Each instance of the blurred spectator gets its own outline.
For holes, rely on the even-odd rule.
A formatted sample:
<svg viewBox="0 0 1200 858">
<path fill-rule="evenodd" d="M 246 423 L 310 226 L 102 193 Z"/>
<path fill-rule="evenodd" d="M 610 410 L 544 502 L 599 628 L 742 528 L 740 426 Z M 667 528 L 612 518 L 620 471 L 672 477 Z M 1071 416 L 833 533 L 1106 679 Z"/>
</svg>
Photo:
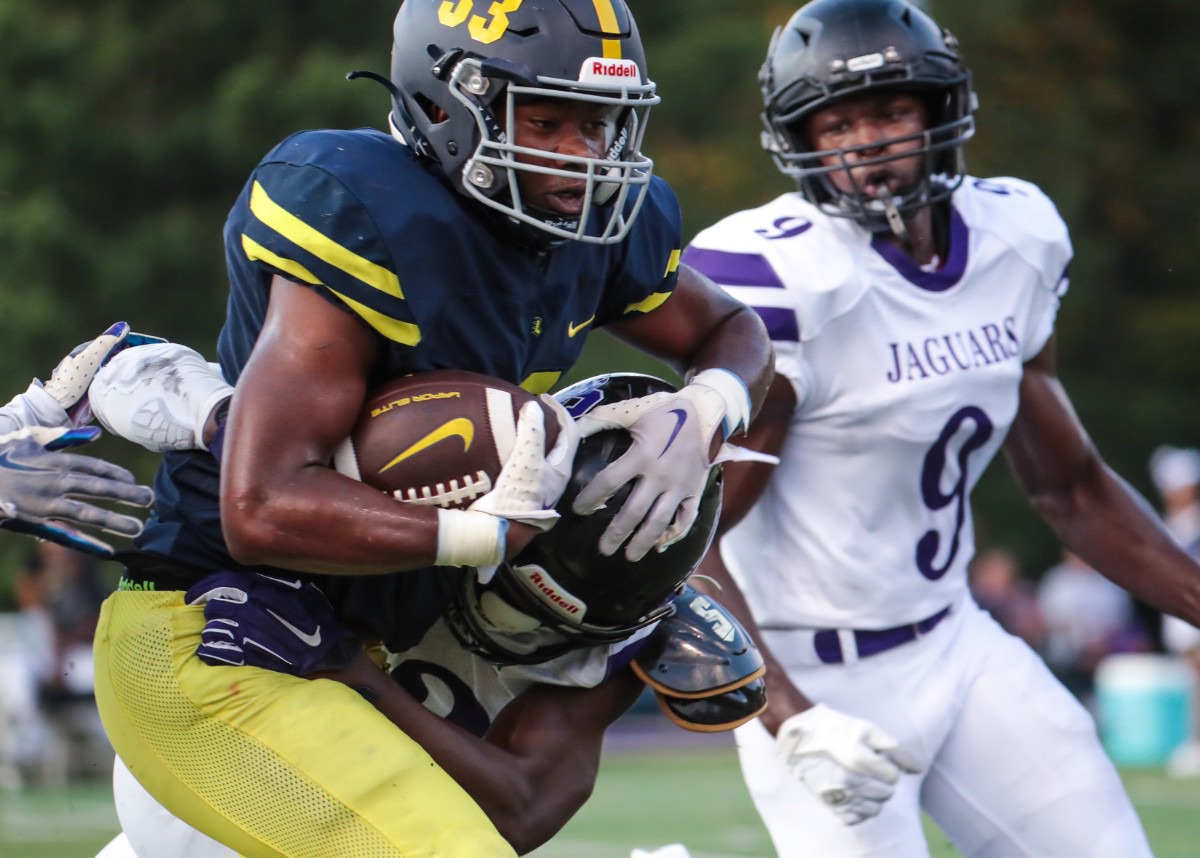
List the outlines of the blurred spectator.
<svg viewBox="0 0 1200 858">
<path fill-rule="evenodd" d="M 1019 563 L 1014 554 L 1004 548 L 992 548 L 977 553 L 971 562 L 968 573 L 970 589 L 977 603 L 991 614 L 996 621 L 1009 633 L 1022 639 L 1032 647 L 1040 651 L 1044 637 L 1044 627 L 1032 582 L 1022 576 Z"/>
<path fill-rule="evenodd" d="M 1046 632 L 1043 654 L 1048 664 L 1068 689 L 1092 709 L 1095 671 L 1101 659 L 1112 653 L 1148 650 L 1147 634 L 1136 618 L 1132 600 L 1125 591 L 1093 569 L 1077 556 L 1064 549 L 1062 561 L 1046 572 L 1038 588 L 1037 597 Z"/>
<path fill-rule="evenodd" d="M 38 750 L 42 781 L 61 783 L 77 770 L 103 773 L 108 745 L 95 707 L 92 647 L 100 606 L 107 593 L 92 557 L 51 542 L 38 542 L 15 582 L 15 596 L 27 624 L 27 635 L 35 644 L 37 705 L 50 730 Z"/>
<path fill-rule="evenodd" d="M 1195 556 L 1200 557 L 1200 450 L 1162 445 L 1153 452 L 1149 465 L 1151 477 L 1161 498 L 1164 521 L 1167 528 L 1184 547 Z M 1196 684 L 1200 687 L 1200 630 L 1175 617 L 1163 616 L 1162 637 L 1165 649 L 1187 659 L 1192 666 Z M 1180 777 L 1200 777 L 1200 705 L 1194 705 L 1195 720 L 1191 739 L 1174 752 L 1167 765 L 1167 772 Z"/>
<path fill-rule="evenodd" d="M 48 700 L 91 695 L 93 687 L 91 660 L 92 641 L 99 615 L 100 605 L 107 594 L 99 578 L 95 561 L 89 556 L 51 542 L 38 542 L 16 582 L 18 603 L 23 611 L 42 627 L 49 647 L 49 657 L 45 672 L 41 678 L 42 696 Z"/>
</svg>

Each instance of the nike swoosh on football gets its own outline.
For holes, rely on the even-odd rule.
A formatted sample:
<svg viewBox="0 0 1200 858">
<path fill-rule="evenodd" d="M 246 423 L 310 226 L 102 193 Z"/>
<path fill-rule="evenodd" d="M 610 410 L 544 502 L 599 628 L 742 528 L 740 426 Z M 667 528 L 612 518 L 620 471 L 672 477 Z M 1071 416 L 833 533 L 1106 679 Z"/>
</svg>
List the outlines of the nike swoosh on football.
<svg viewBox="0 0 1200 858">
<path fill-rule="evenodd" d="M 687 414 L 685 410 L 681 409 L 672 409 L 669 413 L 675 416 L 677 423 L 673 430 L 670 434 L 663 448 L 658 457 L 662 457 L 671 446 L 681 430 L 687 418 Z"/>
<path fill-rule="evenodd" d="M 321 631 L 321 627 L 319 624 L 314 632 L 310 634 L 304 632 L 270 609 L 266 611 L 303 642 L 311 647 L 316 647 L 320 645 L 322 640 Z"/>
<path fill-rule="evenodd" d="M 461 437 L 464 444 L 464 452 L 468 451 L 473 441 L 474 429 L 472 421 L 467 418 L 454 418 L 426 435 L 379 469 L 378 473 L 382 473 L 403 461 L 448 438 L 455 437 Z"/>
<path fill-rule="evenodd" d="M 593 322 L 595 318 L 595 314 L 578 325 L 571 323 L 568 324 L 567 334 L 569 338 L 572 338 L 582 330 Z"/>
</svg>

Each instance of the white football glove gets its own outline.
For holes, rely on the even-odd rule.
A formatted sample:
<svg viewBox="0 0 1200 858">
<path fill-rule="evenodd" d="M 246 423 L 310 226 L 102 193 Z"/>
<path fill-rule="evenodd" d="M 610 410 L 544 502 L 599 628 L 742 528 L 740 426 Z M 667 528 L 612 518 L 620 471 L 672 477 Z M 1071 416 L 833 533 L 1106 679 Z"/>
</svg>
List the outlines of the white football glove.
<svg viewBox="0 0 1200 858">
<path fill-rule="evenodd" d="M 600 553 L 612 556 L 633 533 L 624 555 L 636 563 L 653 548 L 662 551 L 686 535 L 694 523 L 712 462 L 711 450 L 716 431 L 725 428 L 724 437 L 748 421 L 749 399 L 741 380 L 723 370 L 706 370 L 676 393 L 661 393 L 596 407 L 578 419 L 583 438 L 608 429 L 628 429 L 634 440 L 628 451 L 601 471 L 575 498 L 573 512 L 584 516 L 599 510 L 625 483 L 637 482 L 599 541 Z"/>
<path fill-rule="evenodd" d="M 96 427 L 62 428 L 29 427 L 0 437 L 0 528 L 40 538 L 100 557 L 109 557 L 113 553 L 110 545 L 77 529 L 87 527 L 131 537 L 141 533 L 143 523 L 136 517 L 122 514 L 79 500 L 84 497 L 146 508 L 154 501 L 151 489 L 137 484 L 130 471 L 99 459 L 60 451 L 93 440 L 101 434 Z"/>
<path fill-rule="evenodd" d="M 471 504 L 469 509 L 528 524 L 542 531 L 550 529 L 559 517 L 555 508 L 570 478 L 574 457 L 580 438 L 578 427 L 562 405 L 549 395 L 542 395 L 539 400 L 550 408 L 558 418 L 559 430 L 555 445 L 549 453 L 545 453 L 544 411 L 536 402 L 528 403 L 520 409 L 515 442 L 491 491 Z"/>
<path fill-rule="evenodd" d="M 562 405 L 548 395 L 541 395 L 539 399 L 557 416 L 559 431 L 555 444 L 549 453 L 545 452 L 544 410 L 535 402 L 528 403 L 520 409 L 513 447 L 503 465 L 492 490 L 471 504 L 467 510 L 439 510 L 437 565 L 492 567 L 504 559 L 505 537 L 509 521 L 517 521 L 546 531 L 560 518 L 555 508 L 570 478 L 580 436 L 577 425 Z"/>
<path fill-rule="evenodd" d="M 122 345 L 130 333 L 128 323 L 118 321 L 99 336 L 78 346 L 59 363 L 45 383 L 35 377 L 25 392 L 16 396 L 0 410 L 0 432 L 9 433 L 32 427 L 74 428 L 88 424 L 92 417 L 86 395 L 90 384 L 103 363 Z"/>
<path fill-rule="evenodd" d="M 869 722 L 841 713 L 822 704 L 815 704 L 812 708 L 792 716 L 781 725 L 776 738 L 776 748 L 792 775 L 801 781 L 812 791 L 847 825 L 854 825 L 878 814 L 884 802 L 891 798 L 902 771 L 915 774 L 921 767 L 899 748 L 895 739 Z"/>
<path fill-rule="evenodd" d="M 127 349 L 116 355 L 96 374 L 89 393 L 92 410 L 101 424 L 110 431 L 155 452 L 205 448 L 202 435 L 206 419 L 216 405 L 233 394 L 234 388 L 225 381 L 217 368 L 193 349 L 178 343 L 163 342 Z"/>
</svg>

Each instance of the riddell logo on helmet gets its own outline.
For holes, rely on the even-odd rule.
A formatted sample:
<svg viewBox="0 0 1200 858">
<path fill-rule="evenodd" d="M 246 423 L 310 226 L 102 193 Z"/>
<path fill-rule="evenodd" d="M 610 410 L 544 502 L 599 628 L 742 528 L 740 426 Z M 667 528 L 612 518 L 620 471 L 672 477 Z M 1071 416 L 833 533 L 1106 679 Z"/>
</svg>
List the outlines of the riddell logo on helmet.
<svg viewBox="0 0 1200 858">
<path fill-rule="evenodd" d="M 640 82 L 641 77 L 639 67 L 635 61 L 627 59 L 610 59 L 598 57 L 593 57 L 585 60 L 581 69 L 579 78 L 581 82 Z"/>
<path fill-rule="evenodd" d="M 567 617 L 575 617 L 583 612 L 585 606 L 581 603 L 572 599 L 560 591 L 557 585 L 540 567 L 534 566 L 518 567 L 518 570 L 552 607 Z"/>
</svg>

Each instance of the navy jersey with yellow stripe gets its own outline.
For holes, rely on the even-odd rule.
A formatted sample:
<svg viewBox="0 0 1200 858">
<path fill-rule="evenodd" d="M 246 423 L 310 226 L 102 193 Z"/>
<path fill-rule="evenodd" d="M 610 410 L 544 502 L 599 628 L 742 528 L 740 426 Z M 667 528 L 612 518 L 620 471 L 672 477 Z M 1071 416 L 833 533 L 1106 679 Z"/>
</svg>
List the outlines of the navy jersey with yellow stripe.
<svg viewBox="0 0 1200 858">
<path fill-rule="evenodd" d="M 224 374 L 235 384 L 253 349 L 265 319 L 271 281 L 275 274 L 317 290 L 334 304 L 360 317 L 379 337 L 382 355 L 372 374 L 375 382 L 408 373 L 440 368 L 466 369 L 518 383 L 533 392 L 546 392 L 578 359 L 589 330 L 656 308 L 674 291 L 681 238 L 681 221 L 677 201 L 666 183 L 656 178 L 629 236 L 616 246 L 567 242 L 543 252 L 522 244 L 513 225 L 453 190 L 400 142 L 375 130 L 301 132 L 283 141 L 257 166 L 226 221 L 225 244 L 231 291 L 217 350 Z M 157 505 L 137 547 L 196 569 L 237 568 L 222 539 L 217 506 L 218 471 L 207 453 L 167 453 L 156 480 Z M 303 391 L 297 391 L 297 420 L 303 420 Z"/>
<path fill-rule="evenodd" d="M 226 224 L 226 248 L 232 291 L 218 350 L 223 369 L 234 384 L 253 347 L 264 316 L 270 278 L 276 273 L 312 286 L 363 319 L 387 345 L 377 373 L 380 379 L 438 367 L 472 370 L 518 383 L 534 392 L 544 392 L 578 360 L 584 342 L 580 332 L 657 306 L 674 287 L 681 224 L 676 199 L 665 183 L 657 179 L 628 239 L 615 247 L 568 242 L 543 255 L 521 247 L 512 228 L 482 206 L 451 190 L 403 145 L 379 131 L 307 131 L 282 142 L 256 169 Z"/>
</svg>

